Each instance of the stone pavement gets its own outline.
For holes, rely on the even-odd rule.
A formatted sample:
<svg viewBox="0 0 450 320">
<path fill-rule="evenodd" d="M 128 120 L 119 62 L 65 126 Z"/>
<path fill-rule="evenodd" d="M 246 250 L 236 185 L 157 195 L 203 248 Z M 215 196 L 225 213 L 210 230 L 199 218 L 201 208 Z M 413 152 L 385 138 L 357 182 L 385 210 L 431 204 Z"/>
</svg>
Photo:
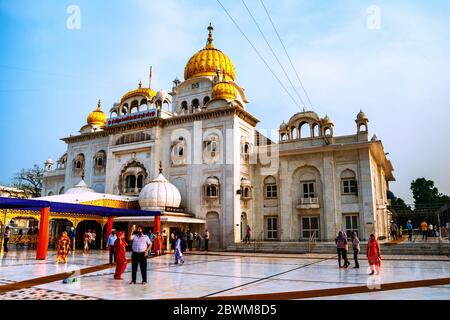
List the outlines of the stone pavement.
<svg viewBox="0 0 450 320">
<path fill-rule="evenodd" d="M 127 300 L 146 299 L 226 298 L 246 299 L 253 296 L 262 299 L 297 299 L 301 298 L 316 299 L 450 299 L 450 258 L 446 256 L 383 256 L 382 270 L 380 276 L 368 276 L 367 261 L 361 256 L 360 269 L 353 269 L 353 260 L 349 269 L 338 269 L 335 254 L 262 254 L 219 252 L 185 254 L 185 265 L 173 265 L 173 254 L 148 259 L 148 285 L 144 286 L 140 284 L 140 275 L 138 271 L 138 284 L 130 286 L 131 264 L 128 265 L 123 281 L 113 280 L 114 266 L 105 266 L 108 261 L 108 251 L 94 251 L 86 255 L 79 251 L 71 255 L 67 265 L 55 264 L 55 253 L 51 250 L 46 261 L 34 261 L 34 251 L 17 249 L 0 258 L 0 299 L 123 299 Z M 71 272 L 75 272 L 79 282 L 65 284 L 61 281 Z"/>
</svg>

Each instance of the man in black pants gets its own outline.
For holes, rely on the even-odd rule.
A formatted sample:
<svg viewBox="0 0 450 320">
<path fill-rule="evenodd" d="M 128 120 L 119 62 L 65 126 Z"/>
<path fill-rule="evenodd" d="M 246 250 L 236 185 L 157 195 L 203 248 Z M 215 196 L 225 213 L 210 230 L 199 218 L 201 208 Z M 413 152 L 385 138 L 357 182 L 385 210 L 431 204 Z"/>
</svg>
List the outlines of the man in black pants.
<svg viewBox="0 0 450 320">
<path fill-rule="evenodd" d="M 142 281 L 143 285 L 147 284 L 147 257 L 152 245 L 150 238 L 146 235 L 143 234 L 143 227 L 139 225 L 137 228 L 137 234 L 134 234 L 136 228 L 134 224 L 130 234 L 129 240 L 132 241 L 132 280 L 130 284 L 136 284 L 137 269 L 139 265 L 141 271 Z"/>
</svg>

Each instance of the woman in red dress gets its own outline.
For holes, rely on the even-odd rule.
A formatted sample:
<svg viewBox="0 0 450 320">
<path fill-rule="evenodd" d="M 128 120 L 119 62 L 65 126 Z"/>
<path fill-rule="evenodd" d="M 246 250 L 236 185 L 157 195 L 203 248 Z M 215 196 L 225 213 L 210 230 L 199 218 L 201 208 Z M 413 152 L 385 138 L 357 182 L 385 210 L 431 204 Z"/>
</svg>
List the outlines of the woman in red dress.
<svg viewBox="0 0 450 320">
<path fill-rule="evenodd" d="M 158 233 L 157 231 L 156 236 L 154 242 L 154 251 L 156 256 L 157 256 L 161 255 L 162 243 L 162 237 L 159 231 Z"/>
<path fill-rule="evenodd" d="M 56 263 L 63 262 L 61 263 L 66 263 L 69 261 L 68 260 L 67 256 L 70 250 L 70 239 L 67 235 L 67 231 L 63 231 L 62 235 L 58 241 L 57 252 L 57 256 Z"/>
<path fill-rule="evenodd" d="M 381 266 L 381 260 L 380 247 L 378 242 L 375 238 L 374 234 L 371 234 L 367 246 L 367 257 L 371 272 L 369 275 L 373 275 L 376 269 L 377 274 L 381 273 L 380 272 Z"/>
<path fill-rule="evenodd" d="M 125 272 L 127 264 L 126 255 L 126 249 L 127 243 L 125 239 L 124 238 L 124 233 L 120 231 L 118 232 L 117 233 L 117 238 L 115 242 L 114 243 L 114 249 L 116 257 L 116 268 L 114 276 L 114 279 L 119 280 L 123 280 L 122 275 Z"/>
</svg>

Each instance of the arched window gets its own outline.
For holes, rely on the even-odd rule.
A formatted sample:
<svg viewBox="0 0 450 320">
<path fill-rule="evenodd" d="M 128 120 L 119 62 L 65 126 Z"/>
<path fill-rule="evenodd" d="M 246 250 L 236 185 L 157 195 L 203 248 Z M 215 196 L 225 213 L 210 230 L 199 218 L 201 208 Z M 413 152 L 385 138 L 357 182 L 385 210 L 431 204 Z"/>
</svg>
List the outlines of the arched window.
<svg viewBox="0 0 450 320">
<path fill-rule="evenodd" d="M 295 127 L 291 127 L 291 136 L 290 134 L 291 139 L 298 139 L 298 129 Z"/>
<path fill-rule="evenodd" d="M 250 181 L 246 178 L 242 178 L 241 181 L 241 199 L 247 200 L 252 198 L 251 189 L 252 187 Z"/>
<path fill-rule="evenodd" d="M 136 187 L 136 176 L 134 175 L 130 175 L 126 177 L 125 181 L 125 185 L 126 187 L 125 192 L 128 193 L 134 192 L 134 190 Z"/>
<path fill-rule="evenodd" d="M 128 112 L 128 104 L 126 103 L 122 106 L 121 111 L 122 115 L 126 115 Z"/>
<path fill-rule="evenodd" d="M 53 192 L 51 191 L 50 191 L 47 196 L 53 196 Z"/>
<path fill-rule="evenodd" d="M 192 108 L 194 109 L 198 108 L 200 104 L 198 99 L 194 99 L 193 101 L 192 99 Z"/>
<path fill-rule="evenodd" d="M 315 123 L 314 123 L 312 128 L 313 130 L 313 137 L 318 137 L 320 136 L 320 132 L 319 128 L 320 130 L 319 124 Z"/>
<path fill-rule="evenodd" d="M 119 194 L 135 195 L 139 194 L 139 193 L 145 184 L 145 180 L 147 176 L 147 172 L 144 166 L 140 163 L 134 160 L 132 160 L 122 169 L 119 180 Z"/>
<path fill-rule="evenodd" d="M 181 111 L 183 112 L 187 112 L 188 110 L 188 105 L 187 101 L 183 101 L 181 104 Z"/>
<path fill-rule="evenodd" d="M 264 179 L 264 197 L 270 199 L 277 198 L 277 187 L 276 180 L 273 176 L 269 176 Z"/>
<path fill-rule="evenodd" d="M 341 176 L 341 180 L 342 188 L 341 186 L 342 194 L 345 195 L 356 195 L 358 194 L 358 190 L 356 177 L 355 172 L 349 169 L 347 169 L 342 172 Z"/>
<path fill-rule="evenodd" d="M 210 101 L 210 97 L 209 96 L 205 96 L 207 97 L 204 97 L 203 102 L 203 106 L 204 106 Z"/>
<path fill-rule="evenodd" d="M 59 194 L 64 194 L 65 189 L 63 188 L 65 187 L 61 187 L 59 191 Z"/>
<path fill-rule="evenodd" d="M 325 127 L 324 131 L 324 135 L 327 136 L 332 136 L 332 132 L 330 127 Z"/>
<path fill-rule="evenodd" d="M 301 139 L 310 137 L 311 134 L 310 127 L 309 123 L 305 122 L 301 122 L 299 126 L 299 131 L 300 135 L 299 138 Z"/>
<path fill-rule="evenodd" d="M 80 153 L 74 158 L 73 163 L 73 172 L 75 176 L 81 175 L 84 169 L 85 163 L 85 159 L 84 154 Z"/>
<path fill-rule="evenodd" d="M 204 187 L 204 194 L 206 198 L 218 198 L 219 196 L 220 185 L 219 180 L 217 177 L 208 177 L 205 182 Z"/>
<path fill-rule="evenodd" d="M 130 113 L 138 112 L 139 103 L 138 100 L 134 100 L 131 102 L 130 109 Z"/>
</svg>

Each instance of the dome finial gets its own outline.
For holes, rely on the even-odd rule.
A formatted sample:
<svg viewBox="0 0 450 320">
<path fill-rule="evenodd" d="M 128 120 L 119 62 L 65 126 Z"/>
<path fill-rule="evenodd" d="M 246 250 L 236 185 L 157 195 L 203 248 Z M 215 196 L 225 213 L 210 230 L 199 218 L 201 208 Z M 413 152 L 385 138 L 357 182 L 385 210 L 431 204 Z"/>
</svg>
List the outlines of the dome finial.
<svg viewBox="0 0 450 320">
<path fill-rule="evenodd" d="M 98 101 L 97 110 L 101 110 L 101 100 L 99 97 Z"/>
<path fill-rule="evenodd" d="M 208 31 L 208 38 L 206 48 L 213 48 L 213 36 L 212 32 L 214 29 L 213 25 L 212 27 L 211 21 L 207 29 Z"/>
<path fill-rule="evenodd" d="M 160 161 L 159 164 L 159 173 L 162 174 L 163 170 L 162 161 Z"/>
<path fill-rule="evenodd" d="M 142 81 L 140 81 L 139 84 L 139 89 L 143 88 L 142 87 Z"/>
</svg>

